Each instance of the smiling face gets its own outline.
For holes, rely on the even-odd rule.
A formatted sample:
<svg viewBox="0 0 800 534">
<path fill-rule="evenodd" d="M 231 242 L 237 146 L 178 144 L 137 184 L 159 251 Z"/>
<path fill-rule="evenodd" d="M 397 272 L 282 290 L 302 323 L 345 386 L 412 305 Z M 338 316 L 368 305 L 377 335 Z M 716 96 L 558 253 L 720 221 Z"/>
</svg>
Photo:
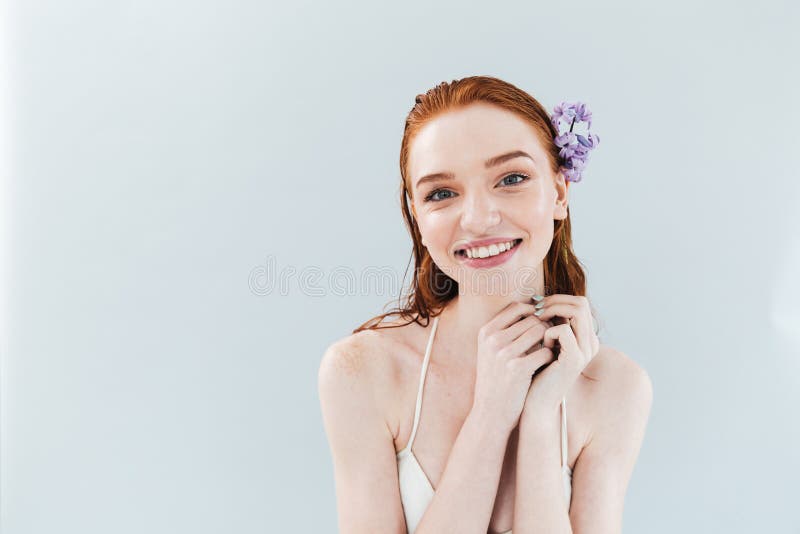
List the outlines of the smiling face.
<svg viewBox="0 0 800 534">
<path fill-rule="evenodd" d="M 500 270 L 510 282 L 521 268 L 538 270 L 551 245 L 555 220 L 567 217 L 567 186 L 562 174 L 554 172 L 533 126 L 517 115 L 495 105 L 479 102 L 438 116 L 423 126 L 410 143 L 407 173 L 412 200 L 412 210 L 427 250 L 438 267 L 461 284 L 477 271 Z M 460 252 L 469 242 L 521 240 L 515 248 L 493 259 L 471 259 Z"/>
</svg>

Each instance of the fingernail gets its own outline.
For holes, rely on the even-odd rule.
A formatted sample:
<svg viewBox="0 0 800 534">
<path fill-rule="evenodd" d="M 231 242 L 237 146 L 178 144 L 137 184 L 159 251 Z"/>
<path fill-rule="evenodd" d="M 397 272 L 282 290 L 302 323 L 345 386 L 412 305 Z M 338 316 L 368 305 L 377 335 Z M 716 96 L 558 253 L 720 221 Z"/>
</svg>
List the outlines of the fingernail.
<svg viewBox="0 0 800 534">
<path fill-rule="evenodd" d="M 539 302 L 539 303 L 535 305 L 535 309 L 540 309 L 544 307 L 544 303 L 543 302 Z"/>
<path fill-rule="evenodd" d="M 534 312 L 534 315 L 539 316 L 543 313 L 544 310 L 542 309 L 537 310 L 539 311 Z"/>
<path fill-rule="evenodd" d="M 541 295 L 535 295 L 534 294 L 533 299 L 537 302 L 541 301 L 544 297 Z"/>
</svg>

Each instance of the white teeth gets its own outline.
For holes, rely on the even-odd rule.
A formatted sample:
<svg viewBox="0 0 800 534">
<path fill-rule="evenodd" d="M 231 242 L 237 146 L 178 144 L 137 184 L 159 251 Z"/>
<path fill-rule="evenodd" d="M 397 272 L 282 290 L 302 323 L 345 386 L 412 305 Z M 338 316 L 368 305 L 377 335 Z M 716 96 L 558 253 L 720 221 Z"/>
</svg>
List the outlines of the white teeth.
<svg viewBox="0 0 800 534">
<path fill-rule="evenodd" d="M 499 243 L 490 245 L 487 247 L 484 246 L 476 248 L 466 249 L 466 254 L 468 258 L 484 258 L 494 256 L 508 250 L 513 247 L 515 241 L 509 241 L 511 242 Z"/>
</svg>

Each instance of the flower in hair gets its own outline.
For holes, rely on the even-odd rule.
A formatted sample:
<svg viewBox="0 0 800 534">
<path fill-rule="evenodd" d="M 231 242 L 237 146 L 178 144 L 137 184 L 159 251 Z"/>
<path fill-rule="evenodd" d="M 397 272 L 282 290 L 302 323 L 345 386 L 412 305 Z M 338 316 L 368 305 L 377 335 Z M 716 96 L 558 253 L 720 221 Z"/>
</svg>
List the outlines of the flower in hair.
<svg viewBox="0 0 800 534">
<path fill-rule="evenodd" d="M 585 167 L 589 152 L 599 144 L 599 136 L 590 132 L 584 135 L 573 132 L 576 123 L 587 123 L 587 132 L 591 125 L 592 114 L 585 103 L 579 102 L 572 103 L 562 102 L 554 108 L 551 121 L 556 131 L 555 143 L 560 149 L 559 154 L 563 161 L 564 174 L 566 181 L 579 182 L 582 177 L 582 172 Z M 569 131 L 562 131 L 562 123 L 569 125 Z"/>
</svg>

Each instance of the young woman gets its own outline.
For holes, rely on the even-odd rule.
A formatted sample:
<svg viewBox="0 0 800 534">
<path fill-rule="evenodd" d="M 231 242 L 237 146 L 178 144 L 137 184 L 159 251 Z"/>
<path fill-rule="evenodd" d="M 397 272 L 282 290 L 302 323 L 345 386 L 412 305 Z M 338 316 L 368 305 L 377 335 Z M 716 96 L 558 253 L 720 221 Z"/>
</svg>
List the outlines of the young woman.
<svg viewBox="0 0 800 534">
<path fill-rule="evenodd" d="M 492 77 L 472 77 L 441 84 L 420 96 L 407 118 L 400 154 L 402 212 L 412 236 L 415 265 L 413 284 L 403 307 L 368 321 L 327 348 L 319 369 L 319 391 L 323 418 L 333 457 L 339 527 L 342 533 L 509 533 L 607 533 L 621 532 L 624 496 L 642 443 L 652 401 L 652 384 L 646 372 L 627 355 L 599 342 L 586 292 L 584 270 L 572 250 L 568 204 L 569 183 L 580 181 L 587 154 L 598 142 L 597 136 L 575 134 L 574 124 L 592 120 L 584 104 L 559 105 L 551 117 L 536 99 L 510 84 Z M 564 119 L 570 132 L 557 130 Z M 396 314 L 405 320 L 387 320 Z"/>
</svg>

